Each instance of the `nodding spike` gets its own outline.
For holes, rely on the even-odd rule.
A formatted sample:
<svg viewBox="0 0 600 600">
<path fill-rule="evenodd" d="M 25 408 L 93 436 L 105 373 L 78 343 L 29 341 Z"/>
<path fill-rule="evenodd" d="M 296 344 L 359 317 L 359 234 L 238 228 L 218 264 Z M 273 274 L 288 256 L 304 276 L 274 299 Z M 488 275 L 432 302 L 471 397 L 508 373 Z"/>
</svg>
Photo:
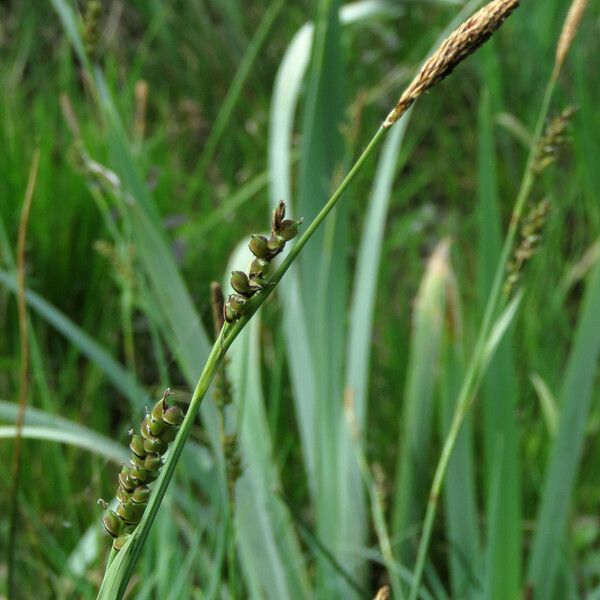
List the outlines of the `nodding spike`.
<svg viewBox="0 0 600 600">
<path fill-rule="evenodd" d="M 176 406 L 168 406 L 166 399 L 172 393 L 168 387 L 161 398 L 144 418 L 137 435 L 131 430 L 130 455 L 128 464 L 123 463 L 118 476 L 117 501 L 115 510 L 109 510 L 104 500 L 97 501 L 107 510 L 102 519 L 105 530 L 114 538 L 113 546 L 116 551 L 120 550 L 141 520 L 151 492 L 147 484 L 156 480 L 163 463 L 161 457 L 166 451 L 170 442 L 174 439 L 185 416 L 183 410 Z"/>
</svg>

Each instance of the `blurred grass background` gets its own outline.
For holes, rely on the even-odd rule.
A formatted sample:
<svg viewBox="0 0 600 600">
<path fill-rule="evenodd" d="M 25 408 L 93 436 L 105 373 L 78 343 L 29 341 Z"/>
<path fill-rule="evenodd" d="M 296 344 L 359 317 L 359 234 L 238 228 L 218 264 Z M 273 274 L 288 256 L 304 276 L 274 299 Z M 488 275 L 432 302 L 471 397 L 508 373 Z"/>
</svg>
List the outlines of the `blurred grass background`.
<svg viewBox="0 0 600 600">
<path fill-rule="evenodd" d="M 14 289 L 14 259 L 21 207 L 34 150 L 41 151 L 27 240 L 27 278 L 31 353 L 29 406 L 45 412 L 27 415 L 33 435 L 72 434 L 65 444 L 28 439 L 24 446 L 16 554 L 18 598 L 95 597 L 110 542 L 101 531 L 97 498 L 113 498 L 120 446 L 153 397 L 170 384 L 184 399 L 202 365 L 211 335 L 209 284 L 226 276 L 235 248 L 252 232 L 267 229 L 269 207 L 282 196 L 297 214 L 309 219 L 381 121 L 436 39 L 463 6 L 456 1 L 371 1 L 340 8 L 339 2 L 222 1 L 102 2 L 95 61 L 82 59 L 79 17 L 87 3 L 56 0 L 51 3 L 5 2 L 0 5 L 0 308 L 1 492 L 0 546 L 7 557 L 14 427 L 19 384 L 19 331 Z M 569 1 L 524 2 L 495 39 L 417 105 L 377 160 L 370 161 L 328 224 L 234 350 L 230 367 L 236 401 L 226 412 L 225 429 L 238 434 L 243 470 L 233 511 L 229 513 L 217 410 L 209 402 L 140 563 L 131 598 L 367 597 L 390 580 L 397 595 L 413 565 L 414 548 L 447 418 L 475 339 Z M 565 521 L 549 532 L 556 555 L 549 563 L 547 598 L 600 597 L 598 344 L 599 314 L 600 170 L 599 10 L 592 2 L 563 70 L 550 113 L 575 105 L 570 144 L 534 188 L 533 200 L 549 199 L 552 207 L 540 248 L 521 279 L 524 295 L 520 310 L 489 369 L 460 446 L 434 533 L 423 598 L 527 598 L 533 540 L 549 468 L 561 448 L 574 449 L 574 463 L 562 473 L 568 500 Z M 572 396 L 583 425 L 560 438 L 562 409 Z M 80 447 L 90 430 L 102 435 L 93 454 Z M 361 440 L 351 434 L 344 404 L 353 406 Z M 0 585 L 7 580 L 6 560 L 0 558 Z M 446 238 L 450 248 L 427 260 Z M 120 183 L 102 176 L 102 169 L 116 172 Z M 379 510 L 387 517 L 388 531 L 382 534 Z"/>
</svg>

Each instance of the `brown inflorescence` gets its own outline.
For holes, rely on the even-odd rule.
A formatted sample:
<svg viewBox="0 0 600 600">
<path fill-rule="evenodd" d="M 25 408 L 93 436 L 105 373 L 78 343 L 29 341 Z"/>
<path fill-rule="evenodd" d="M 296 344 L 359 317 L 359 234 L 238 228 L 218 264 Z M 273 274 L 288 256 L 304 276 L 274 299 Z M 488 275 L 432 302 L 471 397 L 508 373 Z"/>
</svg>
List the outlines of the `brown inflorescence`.
<svg viewBox="0 0 600 600">
<path fill-rule="evenodd" d="M 417 75 L 402 95 L 397 104 L 387 117 L 383 125 L 386 128 L 391 126 L 405 113 L 415 100 L 434 85 L 451 73 L 458 64 L 487 41 L 519 4 L 521 0 L 494 0 L 482 8 L 450 34 L 437 50 L 425 63 Z"/>
<path fill-rule="evenodd" d="M 139 434 L 133 434 L 130 443 L 131 452 L 129 465 L 124 465 L 118 477 L 117 502 L 115 510 L 107 509 L 102 520 L 106 531 L 114 538 L 113 548 L 119 551 L 140 522 L 149 499 L 150 493 L 149 484 L 155 481 L 163 464 L 162 457 L 175 437 L 184 418 L 184 412 L 178 406 L 169 406 L 166 399 L 171 392 L 168 388 L 142 422 Z"/>
<path fill-rule="evenodd" d="M 252 296 L 263 289 L 267 284 L 271 261 L 284 250 L 285 244 L 296 236 L 303 219 L 293 220 L 285 218 L 286 206 L 282 200 L 273 211 L 271 233 L 269 237 L 258 234 L 253 234 L 249 243 L 249 248 L 255 257 L 250 266 L 248 275 L 242 271 L 233 271 L 230 282 L 235 293 L 230 295 L 224 307 L 224 318 L 229 323 L 236 321 L 246 312 L 248 301 Z"/>
</svg>

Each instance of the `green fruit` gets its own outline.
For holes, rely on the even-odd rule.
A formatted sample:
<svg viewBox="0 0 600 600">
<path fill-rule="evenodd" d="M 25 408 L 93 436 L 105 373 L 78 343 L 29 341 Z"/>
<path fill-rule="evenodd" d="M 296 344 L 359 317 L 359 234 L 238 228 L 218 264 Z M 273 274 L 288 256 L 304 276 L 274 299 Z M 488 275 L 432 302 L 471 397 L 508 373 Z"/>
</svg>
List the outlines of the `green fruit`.
<svg viewBox="0 0 600 600">
<path fill-rule="evenodd" d="M 122 522 L 117 513 L 111 510 L 105 512 L 102 518 L 103 525 L 109 535 L 115 538 L 119 535 L 122 526 Z"/>
<path fill-rule="evenodd" d="M 160 469 L 162 465 L 162 461 L 160 455 L 156 453 L 151 453 L 146 456 L 144 466 L 147 471 L 156 471 Z"/>
<path fill-rule="evenodd" d="M 163 415 L 163 420 L 167 425 L 172 426 L 179 426 L 183 421 L 185 416 L 183 411 L 180 407 L 172 406 L 165 411 Z"/>
<path fill-rule="evenodd" d="M 152 436 L 144 440 L 144 448 L 147 453 L 155 452 L 162 455 L 167 449 L 167 444 L 162 441 L 159 437 Z"/>
<path fill-rule="evenodd" d="M 258 258 L 263 259 L 267 259 L 271 257 L 271 252 L 268 246 L 268 239 L 263 235 L 253 234 L 249 243 L 249 248 L 254 255 Z"/>
<path fill-rule="evenodd" d="M 130 444 L 130 448 L 132 452 L 138 456 L 143 458 L 145 456 L 146 452 L 143 445 L 143 439 L 141 435 L 133 435 Z"/>
</svg>

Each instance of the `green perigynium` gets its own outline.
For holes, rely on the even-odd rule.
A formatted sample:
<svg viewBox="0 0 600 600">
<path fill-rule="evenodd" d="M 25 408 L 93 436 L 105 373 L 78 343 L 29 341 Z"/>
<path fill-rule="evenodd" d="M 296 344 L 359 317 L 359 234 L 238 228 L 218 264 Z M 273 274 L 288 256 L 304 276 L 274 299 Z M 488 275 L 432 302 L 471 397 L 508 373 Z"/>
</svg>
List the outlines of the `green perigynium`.
<svg viewBox="0 0 600 600">
<path fill-rule="evenodd" d="M 150 413 L 145 416 L 140 428 L 140 434 L 133 434 L 130 443 L 131 454 L 129 465 L 123 465 L 118 477 L 118 486 L 116 494 L 117 504 L 115 510 L 107 509 L 102 520 L 107 533 L 114 538 L 113 545 L 114 550 L 120 550 L 141 519 L 148 502 L 151 491 L 148 485 L 156 479 L 163 463 L 162 458 L 170 443 L 175 437 L 184 417 L 183 411 L 178 406 L 168 406 L 167 399 L 170 391 L 167 389 L 160 400 L 155 404 Z"/>
<path fill-rule="evenodd" d="M 252 234 L 249 244 L 249 248 L 255 257 L 250 266 L 248 275 L 241 271 L 232 271 L 230 282 L 235 293 L 230 295 L 224 307 L 224 318 L 229 323 L 234 322 L 246 312 L 248 299 L 261 290 L 268 284 L 267 276 L 269 272 L 272 260 L 283 251 L 285 244 L 297 235 L 303 219 L 297 220 L 285 219 L 285 204 L 282 200 L 273 212 L 271 233 L 269 237 L 259 234 Z"/>
</svg>

